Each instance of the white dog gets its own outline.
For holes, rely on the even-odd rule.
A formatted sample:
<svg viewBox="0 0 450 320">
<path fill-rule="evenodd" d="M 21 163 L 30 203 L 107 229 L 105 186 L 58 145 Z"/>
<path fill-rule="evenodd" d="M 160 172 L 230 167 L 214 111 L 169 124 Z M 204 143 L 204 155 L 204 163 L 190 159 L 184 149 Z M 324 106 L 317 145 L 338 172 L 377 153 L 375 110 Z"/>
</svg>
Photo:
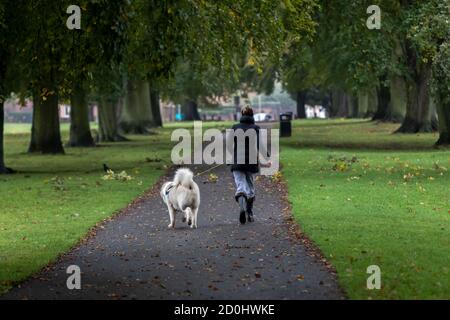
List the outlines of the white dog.
<svg viewBox="0 0 450 320">
<path fill-rule="evenodd" d="M 160 194 L 168 208 L 170 220 L 169 228 L 175 228 L 175 216 L 177 210 L 183 212 L 183 222 L 187 221 L 191 228 L 197 228 L 197 215 L 200 202 L 200 192 L 198 186 L 194 181 L 192 171 L 186 168 L 177 169 L 173 182 L 167 182 L 162 186 Z"/>
</svg>

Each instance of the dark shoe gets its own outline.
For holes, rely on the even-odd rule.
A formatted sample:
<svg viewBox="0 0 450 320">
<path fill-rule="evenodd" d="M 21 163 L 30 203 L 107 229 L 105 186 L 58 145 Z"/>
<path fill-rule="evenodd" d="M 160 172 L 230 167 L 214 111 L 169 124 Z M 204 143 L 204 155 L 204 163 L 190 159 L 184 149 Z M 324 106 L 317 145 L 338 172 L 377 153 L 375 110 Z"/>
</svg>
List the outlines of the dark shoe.
<svg viewBox="0 0 450 320">
<path fill-rule="evenodd" d="M 246 197 L 244 196 L 240 196 L 238 199 L 238 201 L 240 209 L 240 213 L 239 220 L 241 224 L 245 224 L 246 222 L 246 210 L 247 204 Z"/>
<path fill-rule="evenodd" d="M 246 209 L 248 222 L 254 222 L 254 218 L 252 208 L 253 210 L 254 197 L 252 198 L 247 199 L 247 205 Z"/>
</svg>

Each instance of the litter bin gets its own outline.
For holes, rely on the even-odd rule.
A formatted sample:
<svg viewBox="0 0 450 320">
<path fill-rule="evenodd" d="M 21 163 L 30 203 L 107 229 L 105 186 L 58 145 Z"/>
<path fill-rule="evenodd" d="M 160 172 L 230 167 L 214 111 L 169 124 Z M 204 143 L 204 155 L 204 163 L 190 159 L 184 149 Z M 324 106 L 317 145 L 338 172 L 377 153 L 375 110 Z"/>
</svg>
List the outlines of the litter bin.
<svg viewBox="0 0 450 320">
<path fill-rule="evenodd" d="M 290 137 L 292 133 L 292 128 L 291 124 L 292 118 L 292 113 L 290 112 L 286 113 L 284 113 L 280 114 L 280 137 Z"/>
</svg>

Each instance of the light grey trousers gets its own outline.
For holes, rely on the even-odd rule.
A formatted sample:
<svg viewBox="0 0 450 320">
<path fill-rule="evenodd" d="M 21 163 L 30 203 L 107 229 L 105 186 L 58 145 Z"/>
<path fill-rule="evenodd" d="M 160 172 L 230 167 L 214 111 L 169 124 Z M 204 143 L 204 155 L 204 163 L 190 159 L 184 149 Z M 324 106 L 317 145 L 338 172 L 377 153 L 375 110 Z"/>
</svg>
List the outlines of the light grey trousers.
<svg viewBox="0 0 450 320">
<path fill-rule="evenodd" d="M 244 195 L 248 198 L 247 199 L 255 197 L 254 176 L 255 174 L 249 172 L 237 171 L 233 171 L 233 174 L 236 186 L 236 191 L 235 196 Z"/>
</svg>

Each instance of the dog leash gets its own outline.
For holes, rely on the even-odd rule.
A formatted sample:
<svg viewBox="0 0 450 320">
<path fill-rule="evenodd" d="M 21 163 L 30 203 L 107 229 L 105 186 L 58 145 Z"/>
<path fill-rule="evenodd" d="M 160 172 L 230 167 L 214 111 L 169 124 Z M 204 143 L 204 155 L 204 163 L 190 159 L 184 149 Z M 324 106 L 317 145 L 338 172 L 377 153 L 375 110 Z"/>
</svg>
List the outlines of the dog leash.
<svg viewBox="0 0 450 320">
<path fill-rule="evenodd" d="M 220 164 L 218 165 L 217 165 L 213 167 L 199 173 L 195 175 L 197 177 L 203 175 L 203 174 L 215 169 L 223 165 L 224 164 Z"/>
</svg>

